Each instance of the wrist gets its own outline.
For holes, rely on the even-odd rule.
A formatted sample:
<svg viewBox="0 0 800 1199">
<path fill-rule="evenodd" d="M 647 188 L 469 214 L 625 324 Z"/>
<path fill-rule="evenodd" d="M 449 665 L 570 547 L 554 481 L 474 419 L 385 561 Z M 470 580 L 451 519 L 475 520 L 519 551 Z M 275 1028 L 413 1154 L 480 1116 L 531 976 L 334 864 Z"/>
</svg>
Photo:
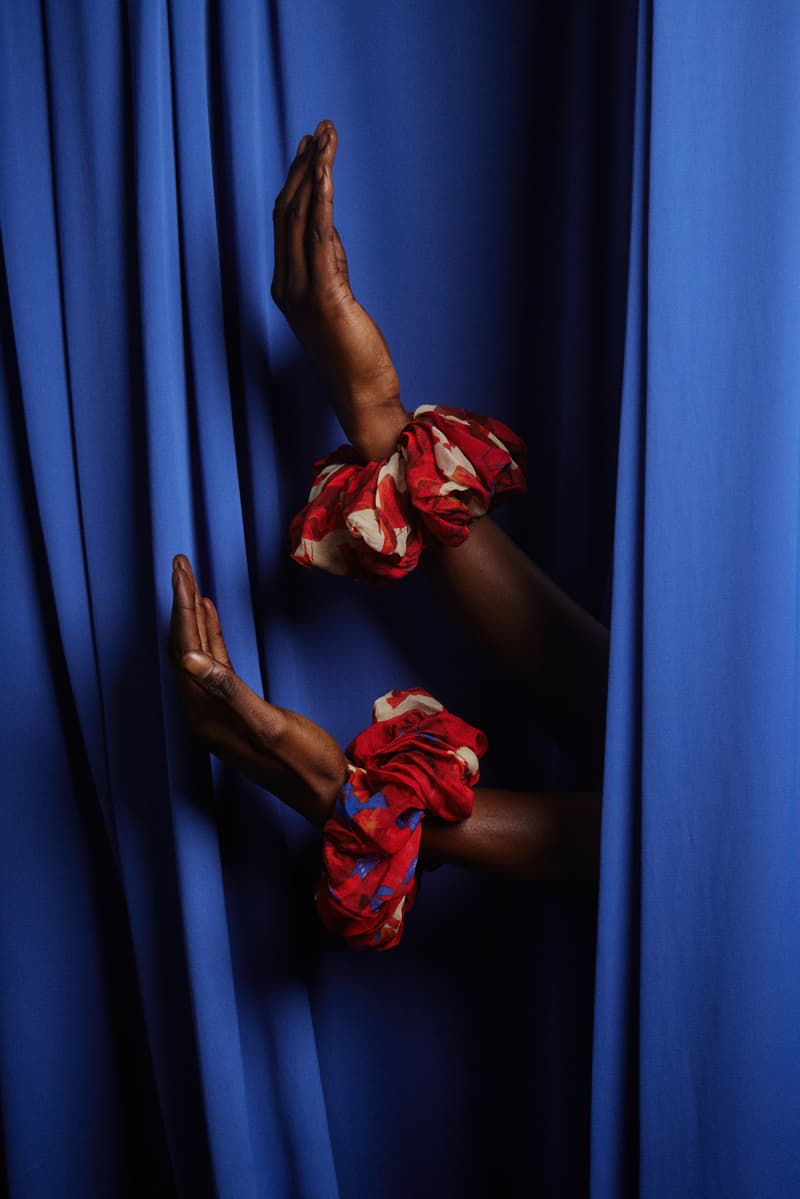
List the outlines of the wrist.
<svg viewBox="0 0 800 1199">
<path fill-rule="evenodd" d="M 340 393 L 341 403 L 339 407 L 340 419 L 345 432 L 353 447 L 364 461 L 376 461 L 388 457 L 395 449 L 401 432 L 412 418 L 400 402 L 399 389 L 393 390 L 373 386 L 369 388 L 350 388 Z"/>
</svg>

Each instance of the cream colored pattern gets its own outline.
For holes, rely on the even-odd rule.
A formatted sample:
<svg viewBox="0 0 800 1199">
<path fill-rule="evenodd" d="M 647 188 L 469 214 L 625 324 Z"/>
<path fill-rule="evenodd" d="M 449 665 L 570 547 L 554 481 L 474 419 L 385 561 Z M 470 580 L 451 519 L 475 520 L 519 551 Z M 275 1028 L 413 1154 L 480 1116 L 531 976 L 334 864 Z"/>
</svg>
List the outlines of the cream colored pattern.
<svg viewBox="0 0 800 1199">
<path fill-rule="evenodd" d="M 394 692 L 390 691 L 375 700 L 373 707 L 373 721 L 380 722 L 405 713 L 409 711 L 418 710 L 430 714 L 435 714 L 443 710 L 443 705 L 432 696 L 415 694 L 407 696 L 400 704 L 395 707 L 388 702 Z"/>
</svg>

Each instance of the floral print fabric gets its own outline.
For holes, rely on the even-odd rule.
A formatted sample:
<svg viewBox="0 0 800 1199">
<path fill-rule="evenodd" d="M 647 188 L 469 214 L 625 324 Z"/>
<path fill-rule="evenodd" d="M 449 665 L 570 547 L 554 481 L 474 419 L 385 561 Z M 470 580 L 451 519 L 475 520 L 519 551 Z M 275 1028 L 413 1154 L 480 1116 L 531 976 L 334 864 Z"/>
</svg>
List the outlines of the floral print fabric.
<svg viewBox="0 0 800 1199">
<path fill-rule="evenodd" d="M 404 919 L 414 902 L 419 885 L 416 873 L 421 835 L 421 823 L 426 811 L 449 822 L 466 819 L 472 814 L 473 788 L 479 777 L 479 759 L 488 747 L 485 734 L 447 711 L 435 698 L 421 688 L 391 691 L 374 702 L 373 723 L 348 746 L 349 774 L 323 832 L 323 872 L 315 897 L 320 918 L 329 930 L 344 937 L 350 946 L 384 950 L 397 946 L 402 936 Z"/>
<path fill-rule="evenodd" d="M 315 478 L 306 506 L 295 516 L 290 527 L 291 555 L 302 565 L 320 567 L 335 574 L 349 574 L 361 579 L 398 579 L 414 569 L 423 548 L 433 540 L 456 546 L 468 538 L 469 524 L 499 502 L 525 490 L 526 444 L 501 422 L 457 408 L 422 405 L 401 432 L 396 450 L 385 460 L 361 464 L 348 444 L 314 463 Z"/>
</svg>

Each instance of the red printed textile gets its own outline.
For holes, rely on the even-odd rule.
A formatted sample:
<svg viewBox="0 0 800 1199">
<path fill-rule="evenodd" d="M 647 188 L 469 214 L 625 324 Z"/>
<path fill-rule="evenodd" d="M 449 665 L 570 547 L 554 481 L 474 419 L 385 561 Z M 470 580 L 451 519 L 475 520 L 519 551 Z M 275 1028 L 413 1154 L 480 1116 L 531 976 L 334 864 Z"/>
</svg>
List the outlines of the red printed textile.
<svg viewBox="0 0 800 1199">
<path fill-rule="evenodd" d="M 414 569 L 423 548 L 433 540 L 456 546 L 468 537 L 470 522 L 511 496 L 525 491 L 526 446 L 504 423 L 457 408 L 422 405 L 401 432 L 396 450 L 385 460 L 360 465 L 351 446 L 343 446 L 314 464 L 315 478 L 306 506 L 294 517 L 290 527 L 291 556 L 300 563 L 363 579 L 398 579 Z"/>
<path fill-rule="evenodd" d="M 413 906 L 419 884 L 416 876 L 422 821 L 426 810 L 447 821 L 466 820 L 472 813 L 474 786 L 479 777 L 479 758 L 487 751 L 485 734 L 445 710 L 435 698 L 421 688 L 391 691 L 374 702 L 373 723 L 347 747 L 349 774 L 323 832 L 323 872 L 314 898 L 320 917 L 330 931 L 344 937 L 349 946 L 384 950 L 397 946 L 402 936 L 405 916 Z"/>
</svg>

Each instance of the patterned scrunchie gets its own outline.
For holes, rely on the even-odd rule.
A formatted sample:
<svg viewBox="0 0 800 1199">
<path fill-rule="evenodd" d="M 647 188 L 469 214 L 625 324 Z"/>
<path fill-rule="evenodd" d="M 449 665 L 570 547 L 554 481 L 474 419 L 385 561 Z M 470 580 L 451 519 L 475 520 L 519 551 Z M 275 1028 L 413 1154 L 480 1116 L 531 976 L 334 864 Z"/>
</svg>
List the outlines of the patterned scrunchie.
<svg viewBox="0 0 800 1199">
<path fill-rule="evenodd" d="M 294 517 L 290 527 L 291 556 L 302 565 L 320 567 L 334 574 L 349 574 L 361 579 L 398 579 L 413 570 L 424 547 L 434 540 L 453 546 L 461 544 L 469 535 L 469 524 L 499 502 L 525 490 L 526 447 L 523 441 L 500 421 L 458 408 L 422 405 L 401 432 L 396 450 L 385 460 L 361 464 L 348 444 L 314 463 L 315 479 L 306 506 Z"/>
<path fill-rule="evenodd" d="M 349 774 L 323 831 L 323 872 L 314 898 L 321 920 L 330 931 L 344 937 L 349 946 L 385 950 L 396 946 L 402 937 L 404 917 L 412 907 L 419 886 L 416 872 L 421 834 L 420 825 L 426 811 L 451 822 L 467 819 L 472 813 L 474 786 L 479 777 L 479 758 L 487 751 L 485 734 L 449 712 L 424 689 L 393 690 L 374 702 L 373 723 L 348 746 Z"/>
</svg>

